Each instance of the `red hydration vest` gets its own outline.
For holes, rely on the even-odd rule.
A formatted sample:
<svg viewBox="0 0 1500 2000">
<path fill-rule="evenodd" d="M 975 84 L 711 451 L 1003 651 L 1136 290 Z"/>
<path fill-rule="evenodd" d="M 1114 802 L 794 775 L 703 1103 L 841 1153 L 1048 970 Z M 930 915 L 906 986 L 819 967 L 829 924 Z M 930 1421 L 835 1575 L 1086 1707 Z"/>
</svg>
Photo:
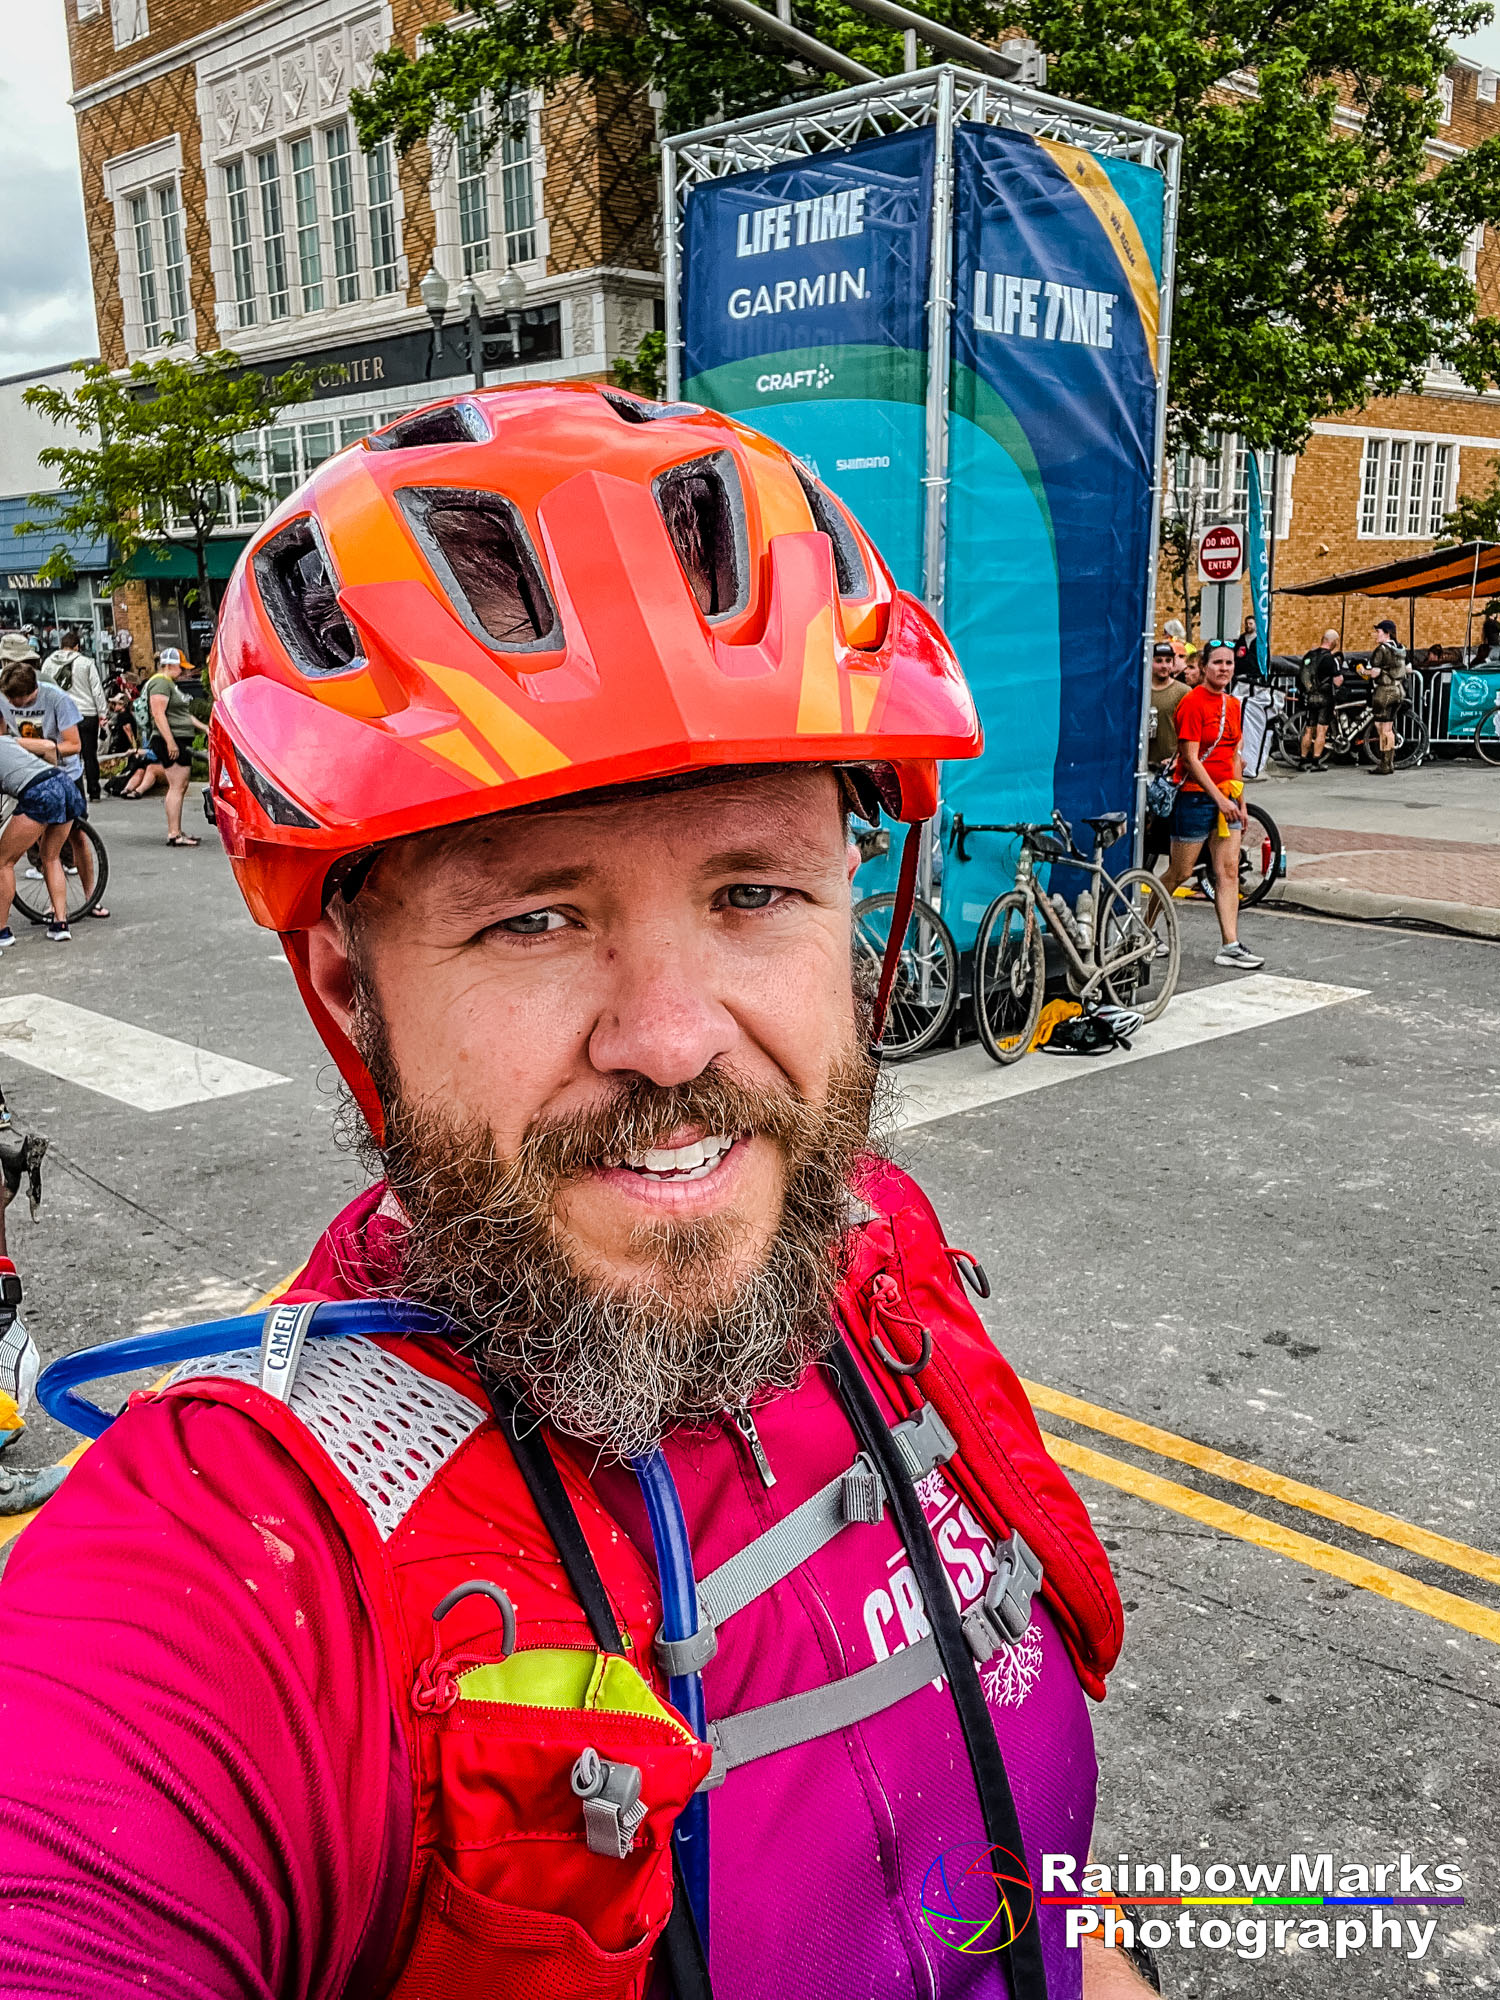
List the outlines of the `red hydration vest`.
<svg viewBox="0 0 1500 2000">
<path fill-rule="evenodd" d="M 442 1343 L 397 1336 L 308 1341 L 292 1379 L 275 1394 L 260 1386 L 262 1354 L 248 1350 L 185 1367 L 163 1393 L 227 1401 L 255 1419 L 285 1448 L 327 1504 L 349 1548 L 382 1645 L 411 1782 L 410 1866 L 380 1988 L 398 2000 L 463 2000 L 479 1991 L 527 1993 L 541 2000 L 637 2000 L 673 1903 L 671 1828 L 710 1768 L 710 1753 L 667 1702 L 665 1674 L 652 1651 L 662 1612 L 655 1571 L 604 1509 L 588 1482 L 589 1453 L 549 1433 L 548 1442 L 622 1634 L 623 1655 L 602 1654 L 473 1369 Z M 892 1424 L 931 1405 L 957 1442 L 944 1472 L 997 1541 L 1017 1530 L 1043 1565 L 1042 1591 L 1086 1690 L 1098 1699 L 1123 1637 L 1120 1597 L 1083 1505 L 1048 1455 L 1020 1384 L 968 1304 L 932 1208 L 907 1175 L 882 1165 L 859 1188 L 870 1218 L 858 1226 L 834 1315 Z M 387 1292 L 400 1237 L 376 1186 L 343 1211 L 285 1295 L 284 1304 Z M 640 1775 L 612 1804 L 583 1796 L 600 1767 Z M 480 1583 L 440 1618 L 433 1615 L 454 1592 Z M 515 1609 L 510 1634 L 500 1595 Z"/>
</svg>

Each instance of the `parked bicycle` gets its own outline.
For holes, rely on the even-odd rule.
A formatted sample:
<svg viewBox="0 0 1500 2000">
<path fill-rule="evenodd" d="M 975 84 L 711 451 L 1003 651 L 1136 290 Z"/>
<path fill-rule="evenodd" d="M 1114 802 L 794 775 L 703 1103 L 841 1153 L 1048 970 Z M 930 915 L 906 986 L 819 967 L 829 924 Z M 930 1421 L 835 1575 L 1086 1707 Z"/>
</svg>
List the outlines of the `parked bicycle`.
<svg viewBox="0 0 1500 2000">
<path fill-rule="evenodd" d="M 1497 695 L 1495 705 L 1487 712 L 1481 715 L 1475 723 L 1474 740 L 1477 753 L 1482 760 L 1493 765 L 1500 765 L 1500 695 Z"/>
<path fill-rule="evenodd" d="M 82 919 L 101 903 L 108 883 L 109 863 L 105 843 L 89 821 L 75 821 L 60 853 L 65 872 L 68 921 Z M 16 864 L 13 908 L 35 925 L 51 922 L 53 914 L 45 880 L 41 877 L 38 848 L 34 847 Z M 92 887 L 85 893 L 73 845 L 81 839 L 89 841 L 94 862 Z M 14 801 L 7 798 L 0 813 L 0 825 L 4 824 L 14 809 Z"/>
<path fill-rule="evenodd" d="M 938 912 L 922 898 L 915 898 L 891 993 L 880 1052 L 883 1059 L 910 1058 L 934 1044 L 948 1025 L 959 998 L 959 956 L 951 933 Z M 889 892 L 862 900 L 854 909 L 854 951 L 873 992 L 883 962 L 896 899 Z"/>
<path fill-rule="evenodd" d="M 1336 704 L 1326 743 L 1327 756 L 1356 759 L 1373 768 L 1381 756 L 1373 707 L 1367 695 L 1358 698 Z M 1431 746 L 1429 729 L 1412 700 L 1404 700 L 1391 718 L 1395 731 L 1396 769 L 1411 769 L 1428 759 Z M 1284 765 L 1301 768 L 1301 741 L 1305 720 L 1301 699 L 1290 699 L 1274 721 L 1273 755 Z"/>
<path fill-rule="evenodd" d="M 1127 816 L 1119 811 L 1086 819 L 1096 836 L 1092 856 L 1079 852 L 1071 825 L 1056 812 L 1050 824 L 975 825 L 955 816 L 952 841 L 959 860 L 968 859 L 968 840 L 980 833 L 1020 835 L 1022 844 L 1013 888 L 995 899 L 981 920 L 974 951 L 974 1000 L 976 1024 L 987 1052 L 1000 1064 L 1014 1063 L 1029 1051 L 1044 1002 L 1046 983 L 1045 933 L 1051 934 L 1063 959 L 1070 992 L 1087 1008 L 1103 994 L 1116 1005 L 1133 1009 L 1146 1021 L 1157 1019 L 1174 993 L 1181 959 L 1176 910 L 1157 877 L 1143 869 L 1130 869 L 1113 878 L 1104 871 L 1104 852 L 1127 832 Z M 1090 881 L 1073 909 L 1041 889 L 1034 873 L 1039 862 L 1067 862 L 1086 870 Z"/>
<path fill-rule="evenodd" d="M 1239 861 L 1240 908 L 1251 907 L 1263 901 L 1285 870 L 1284 844 L 1278 827 L 1268 812 L 1256 802 L 1243 801 L 1249 823 L 1243 831 Z M 1210 856 L 1207 847 L 1194 870 L 1197 888 L 1208 901 L 1215 901 L 1217 890 Z"/>
</svg>

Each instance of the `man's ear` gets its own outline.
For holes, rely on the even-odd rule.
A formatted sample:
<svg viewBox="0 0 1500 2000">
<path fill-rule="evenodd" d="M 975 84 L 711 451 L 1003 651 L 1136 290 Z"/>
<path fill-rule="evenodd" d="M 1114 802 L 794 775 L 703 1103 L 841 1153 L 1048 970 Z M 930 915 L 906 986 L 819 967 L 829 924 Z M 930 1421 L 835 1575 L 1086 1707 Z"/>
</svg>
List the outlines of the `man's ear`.
<svg viewBox="0 0 1500 2000">
<path fill-rule="evenodd" d="M 306 934 L 308 977 L 320 1002 L 343 1032 L 351 1037 L 355 1006 L 354 986 L 347 943 L 341 928 L 326 914 Z"/>
<path fill-rule="evenodd" d="M 861 864 L 861 855 L 857 845 L 852 839 L 848 842 L 846 855 L 847 865 L 847 877 L 852 886 L 854 875 Z"/>
</svg>

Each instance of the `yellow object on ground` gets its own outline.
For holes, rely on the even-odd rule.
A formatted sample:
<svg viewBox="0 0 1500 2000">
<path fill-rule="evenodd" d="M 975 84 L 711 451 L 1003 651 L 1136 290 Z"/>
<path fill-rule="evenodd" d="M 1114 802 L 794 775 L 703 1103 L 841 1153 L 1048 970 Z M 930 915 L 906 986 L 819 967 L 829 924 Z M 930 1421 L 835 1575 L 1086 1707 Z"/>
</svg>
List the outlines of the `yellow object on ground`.
<svg viewBox="0 0 1500 2000">
<path fill-rule="evenodd" d="M 0 1391 L 0 1432 L 14 1432 L 24 1428 L 24 1423 L 15 1400 L 8 1392 Z"/>
<path fill-rule="evenodd" d="M 1046 1003 L 1039 1018 L 1037 1027 L 1030 1044 L 1030 1049 L 1034 1050 L 1044 1045 L 1061 1022 L 1081 1014 L 1082 1008 L 1078 1001 L 1057 999 Z"/>
</svg>

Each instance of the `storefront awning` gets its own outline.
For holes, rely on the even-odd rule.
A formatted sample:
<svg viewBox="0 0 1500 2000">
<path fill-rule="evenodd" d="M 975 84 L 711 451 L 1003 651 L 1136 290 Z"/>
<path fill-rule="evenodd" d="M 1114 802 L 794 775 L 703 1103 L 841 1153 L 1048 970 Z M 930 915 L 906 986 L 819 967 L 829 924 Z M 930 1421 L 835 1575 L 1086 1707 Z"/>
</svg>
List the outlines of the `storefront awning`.
<svg viewBox="0 0 1500 2000">
<path fill-rule="evenodd" d="M 1424 555 L 1298 585 L 1280 587 L 1276 595 L 1321 596 L 1351 596 L 1464 600 L 1500 594 L 1500 542 L 1479 541 L 1438 549 Z"/>
<path fill-rule="evenodd" d="M 14 534 L 16 524 L 28 519 L 46 519 L 46 510 L 24 495 L 0 498 L 0 578 L 15 574 L 30 577 L 50 559 L 59 544 L 64 545 L 75 572 L 104 572 L 110 566 L 107 543 L 47 529 L 24 535 Z"/>
<path fill-rule="evenodd" d="M 154 582 L 174 579 L 197 580 L 196 556 L 191 546 L 179 543 L 145 545 L 132 559 L 127 575 Z M 248 537 L 216 537 L 207 546 L 207 573 L 211 580 L 222 581 L 228 578 Z"/>
</svg>

